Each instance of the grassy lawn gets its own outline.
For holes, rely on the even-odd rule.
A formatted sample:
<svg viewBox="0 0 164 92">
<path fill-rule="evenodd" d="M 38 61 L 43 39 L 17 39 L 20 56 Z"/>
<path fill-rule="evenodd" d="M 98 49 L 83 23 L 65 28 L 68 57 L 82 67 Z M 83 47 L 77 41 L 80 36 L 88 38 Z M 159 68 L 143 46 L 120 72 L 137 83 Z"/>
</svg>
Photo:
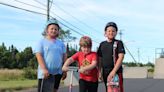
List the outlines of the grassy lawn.
<svg viewBox="0 0 164 92">
<path fill-rule="evenodd" d="M 14 90 L 19 90 L 29 88 L 38 86 L 37 85 L 37 79 L 35 80 L 26 79 L 23 75 L 24 70 L 23 72 L 23 70 L 13 69 L 0 69 L 0 92 L 12 92 Z"/>
<path fill-rule="evenodd" d="M 5 81 L 1 81 L 0 79 L 0 91 L 9 90 L 20 90 L 26 88 L 36 87 L 37 85 L 37 80 L 17 80 Z"/>
</svg>

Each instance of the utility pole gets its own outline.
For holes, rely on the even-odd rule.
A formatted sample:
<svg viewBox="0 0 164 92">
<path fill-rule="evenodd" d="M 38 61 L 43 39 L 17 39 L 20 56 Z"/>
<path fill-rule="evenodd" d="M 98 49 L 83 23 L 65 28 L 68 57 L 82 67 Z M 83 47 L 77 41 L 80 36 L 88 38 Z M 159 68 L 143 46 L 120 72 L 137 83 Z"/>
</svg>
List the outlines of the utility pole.
<svg viewBox="0 0 164 92">
<path fill-rule="evenodd" d="M 134 61 L 136 63 L 137 63 L 136 59 L 134 57 L 128 48 L 127 48 L 125 44 L 124 43 L 125 48 L 128 52 Z"/>
<path fill-rule="evenodd" d="M 50 14 L 49 16 L 50 10 L 50 6 L 49 8 L 50 3 L 49 5 L 50 1 L 51 0 L 47 0 L 47 22 L 49 20 Z"/>
<path fill-rule="evenodd" d="M 140 62 L 140 50 L 139 52 L 140 49 L 138 47 L 138 62 Z"/>
<path fill-rule="evenodd" d="M 137 62 L 136 60 L 130 51 L 124 43 L 125 50 L 126 49 L 134 61 L 136 64 Z M 122 37 L 123 33 L 121 32 L 124 30 L 120 30 L 119 35 L 120 35 L 120 39 L 122 42 Z"/>
<path fill-rule="evenodd" d="M 122 40 L 122 36 L 123 34 L 121 29 L 119 33 L 120 37 L 120 40 Z"/>
</svg>

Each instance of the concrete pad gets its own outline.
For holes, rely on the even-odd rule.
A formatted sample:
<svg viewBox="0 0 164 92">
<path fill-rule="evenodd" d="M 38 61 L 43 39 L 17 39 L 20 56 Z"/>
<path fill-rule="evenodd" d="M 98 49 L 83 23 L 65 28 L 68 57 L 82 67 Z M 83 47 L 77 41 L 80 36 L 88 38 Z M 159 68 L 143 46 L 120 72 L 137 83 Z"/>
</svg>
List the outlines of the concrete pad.
<svg viewBox="0 0 164 92">
<path fill-rule="evenodd" d="M 147 78 L 148 73 L 147 68 L 148 67 L 124 67 L 123 70 L 123 77 L 126 78 Z"/>
<path fill-rule="evenodd" d="M 164 79 L 164 58 L 158 58 L 157 60 L 156 58 L 155 65 L 154 78 L 155 79 Z"/>
</svg>

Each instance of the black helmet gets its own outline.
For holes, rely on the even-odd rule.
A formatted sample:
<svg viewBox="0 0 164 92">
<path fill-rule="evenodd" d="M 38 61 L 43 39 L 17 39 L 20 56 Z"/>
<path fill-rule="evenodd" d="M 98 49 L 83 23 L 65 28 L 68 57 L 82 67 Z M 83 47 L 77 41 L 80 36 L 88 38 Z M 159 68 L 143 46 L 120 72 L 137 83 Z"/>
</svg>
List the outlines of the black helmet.
<svg viewBox="0 0 164 92">
<path fill-rule="evenodd" d="M 107 29 L 107 28 L 111 26 L 115 28 L 117 33 L 118 29 L 118 28 L 116 23 L 114 22 L 108 22 L 105 27 L 105 32 Z"/>
</svg>

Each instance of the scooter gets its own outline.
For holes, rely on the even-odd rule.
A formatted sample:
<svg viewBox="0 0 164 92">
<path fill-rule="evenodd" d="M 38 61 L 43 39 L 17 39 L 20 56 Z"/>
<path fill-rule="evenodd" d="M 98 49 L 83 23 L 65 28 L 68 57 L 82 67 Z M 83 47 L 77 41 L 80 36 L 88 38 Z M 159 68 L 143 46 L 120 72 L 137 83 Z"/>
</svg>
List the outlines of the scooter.
<svg viewBox="0 0 164 92">
<path fill-rule="evenodd" d="M 71 71 L 71 77 L 69 87 L 69 92 L 72 92 L 73 82 L 73 74 L 74 72 L 78 72 L 78 69 L 70 69 L 67 71 Z"/>
</svg>

